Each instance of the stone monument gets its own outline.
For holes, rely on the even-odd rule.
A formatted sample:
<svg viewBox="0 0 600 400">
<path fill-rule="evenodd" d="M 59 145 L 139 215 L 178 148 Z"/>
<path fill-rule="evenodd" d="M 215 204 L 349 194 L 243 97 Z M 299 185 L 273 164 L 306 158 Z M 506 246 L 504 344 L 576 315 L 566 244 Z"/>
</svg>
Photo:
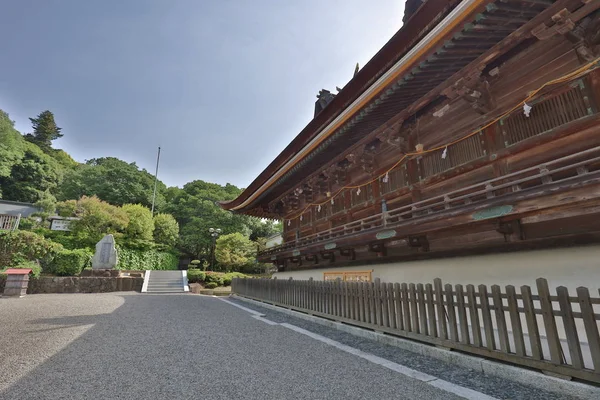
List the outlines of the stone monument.
<svg viewBox="0 0 600 400">
<path fill-rule="evenodd" d="M 115 242 L 114 238 L 112 234 L 108 234 L 101 239 L 97 244 L 95 253 L 92 259 L 92 269 L 112 269 L 118 264 L 118 259 L 117 250 L 115 246 Z"/>
</svg>

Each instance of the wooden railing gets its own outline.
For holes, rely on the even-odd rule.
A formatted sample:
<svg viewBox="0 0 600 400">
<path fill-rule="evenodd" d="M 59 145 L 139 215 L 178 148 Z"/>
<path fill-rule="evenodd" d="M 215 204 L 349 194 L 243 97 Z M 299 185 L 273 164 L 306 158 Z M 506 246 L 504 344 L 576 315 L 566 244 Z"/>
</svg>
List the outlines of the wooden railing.
<svg viewBox="0 0 600 400">
<path fill-rule="evenodd" d="M 600 383 L 600 340 L 598 327 L 600 298 L 591 298 L 588 288 L 578 287 L 575 296 L 571 296 L 565 286 L 557 287 L 555 296 L 551 294 L 546 279 L 537 279 L 536 295 L 529 286 L 521 286 L 519 294 L 514 286 L 506 286 L 504 293 L 497 284 L 490 287 L 481 284 L 476 288 L 472 285 L 442 285 L 441 279 L 435 279 L 433 284 L 382 283 L 376 278 L 375 282 L 303 281 L 268 279 L 236 279 L 232 283 L 232 293 L 253 299 L 342 322 L 425 342 L 592 382 Z"/>
<path fill-rule="evenodd" d="M 459 189 L 382 213 L 377 214 L 301 238 L 261 252 L 258 256 L 266 256 L 273 255 L 293 249 L 297 249 L 319 243 L 325 243 L 338 237 L 349 236 L 375 230 L 379 230 L 383 227 L 392 229 L 413 222 L 418 219 L 436 215 L 442 215 L 447 211 L 504 197 L 521 191 L 530 190 L 535 194 L 535 189 L 540 189 L 549 185 L 561 183 L 566 184 L 588 178 L 600 176 L 600 147 L 596 147 L 497 178 Z"/>
<path fill-rule="evenodd" d="M 12 231 L 18 229 L 18 228 L 20 221 L 21 216 L 20 214 L 16 216 L 12 215 L 0 214 L 0 231 Z"/>
</svg>

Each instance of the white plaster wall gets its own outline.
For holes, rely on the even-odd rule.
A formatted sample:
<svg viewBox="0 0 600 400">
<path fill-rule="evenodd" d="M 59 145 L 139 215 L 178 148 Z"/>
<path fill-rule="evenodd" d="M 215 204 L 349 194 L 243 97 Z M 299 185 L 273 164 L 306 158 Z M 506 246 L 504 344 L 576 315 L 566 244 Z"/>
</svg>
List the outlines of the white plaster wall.
<svg viewBox="0 0 600 400">
<path fill-rule="evenodd" d="M 324 272 L 335 271 L 360 271 L 373 270 L 373 279 L 380 278 L 382 282 L 432 283 L 434 278 L 441 278 L 444 284 L 483 284 L 490 285 L 497 284 L 502 287 L 506 285 L 516 285 L 518 294 L 520 285 L 530 285 L 533 293 L 537 293 L 535 280 L 540 277 L 548 279 L 552 295 L 556 286 L 566 286 L 571 294 L 575 296 L 575 289 L 579 286 L 589 287 L 591 297 L 598 297 L 598 289 L 600 285 L 600 245 L 587 246 L 530 251 L 513 252 L 429 260 L 400 262 L 385 264 L 305 270 L 275 273 L 277 279 L 286 279 L 290 277 L 299 280 L 315 279 L 322 280 Z"/>
<path fill-rule="evenodd" d="M 267 239 L 266 242 L 266 248 L 270 248 L 279 245 L 281 245 L 283 241 L 283 239 L 281 235 L 276 235 L 278 236 L 273 236 Z"/>
</svg>

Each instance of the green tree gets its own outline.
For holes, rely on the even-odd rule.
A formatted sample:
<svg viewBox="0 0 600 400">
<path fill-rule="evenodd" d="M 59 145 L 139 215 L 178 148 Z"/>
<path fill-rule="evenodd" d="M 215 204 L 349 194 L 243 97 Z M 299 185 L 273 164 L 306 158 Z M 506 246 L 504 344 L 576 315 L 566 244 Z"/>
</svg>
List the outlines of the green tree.
<svg viewBox="0 0 600 400">
<path fill-rule="evenodd" d="M 182 189 L 176 188 L 169 188 L 166 192 L 168 203 L 165 210 L 174 216 L 180 227 L 180 245 L 182 251 L 196 259 L 208 259 L 212 245 L 212 239 L 208 232 L 209 228 L 220 228 L 223 235 L 238 232 L 248 235 L 252 232 L 247 225 L 247 216 L 233 213 L 224 210 L 218 206 L 217 201 L 232 200 L 242 191 L 231 184 L 223 186 L 217 184 L 196 180 L 185 185 Z"/>
<path fill-rule="evenodd" d="M 53 113 L 47 110 L 42 112 L 35 118 L 30 118 L 34 132 L 25 136 L 26 140 L 39 146 L 43 151 L 48 152 L 51 150 L 52 141 L 64 136 L 60 133 L 61 129 L 55 122 Z"/>
<path fill-rule="evenodd" d="M 153 237 L 154 224 L 151 212 L 149 209 L 139 204 L 124 204 L 122 210 L 127 214 L 129 221 L 125 230 L 126 237 L 131 240 L 148 241 L 152 241 Z"/>
<path fill-rule="evenodd" d="M 76 213 L 77 209 L 77 201 L 75 200 L 68 200 L 66 201 L 58 202 L 56 205 L 56 211 L 59 216 L 64 217 L 74 217 Z"/>
<path fill-rule="evenodd" d="M 173 216 L 169 214 L 157 214 L 154 218 L 154 229 L 153 236 L 155 243 L 169 247 L 173 247 L 177 244 L 179 233 L 179 226 L 177 222 Z"/>
<path fill-rule="evenodd" d="M 102 200 L 114 205 L 133 204 L 141 204 L 147 207 L 151 207 L 154 182 L 154 177 L 146 171 L 138 168 L 135 163 L 130 163 L 111 157 L 88 160 L 86 164 L 81 164 L 66 174 L 65 179 L 57 195 L 58 200 L 78 199 L 82 196 L 96 196 Z M 165 201 L 163 193 L 167 189 L 163 182 L 158 181 L 156 203 L 156 210 L 164 209 Z"/>
<path fill-rule="evenodd" d="M 216 242 L 215 256 L 218 263 L 227 271 L 238 271 L 254 263 L 257 250 L 257 244 L 239 232 L 219 237 Z"/>
<path fill-rule="evenodd" d="M 24 144 L 25 142 L 22 136 L 18 131 L 14 129 L 14 123 L 4 111 L 0 110 L 0 185 L 2 183 L 1 179 L 4 178 L 10 177 L 13 166 L 23 158 L 24 154 Z M 0 198 L 2 198 L 2 194 L 0 190 Z"/>
<path fill-rule="evenodd" d="M 34 203 L 43 198 L 45 192 L 49 191 L 53 192 L 62 181 L 63 175 L 63 170 L 56 160 L 46 154 L 37 146 L 31 143 L 24 142 L 24 153 L 22 158 L 12 165 L 10 176 L 0 177 L 0 188 L 4 198 L 11 200 Z"/>
<path fill-rule="evenodd" d="M 40 198 L 34 205 L 40 209 L 44 213 L 49 215 L 54 213 L 56 210 L 57 202 L 55 197 L 48 191 L 43 192 Z"/>
<path fill-rule="evenodd" d="M 81 219 L 71 222 L 71 228 L 73 233 L 82 244 L 92 246 L 100 240 L 104 235 L 124 232 L 129 223 L 129 218 L 126 212 L 121 208 L 102 201 L 96 197 L 82 197 L 77 203 L 77 208 L 76 215 Z"/>
<path fill-rule="evenodd" d="M 60 165 L 66 169 L 71 169 L 76 167 L 80 164 L 74 160 L 68 153 L 61 149 L 52 149 L 48 154 L 57 161 Z"/>
<path fill-rule="evenodd" d="M 260 238 L 266 238 L 271 236 L 282 231 L 281 228 L 281 224 L 270 220 L 266 220 L 254 217 L 247 217 L 247 225 L 251 231 L 250 238 L 251 240 L 255 241 Z"/>
</svg>

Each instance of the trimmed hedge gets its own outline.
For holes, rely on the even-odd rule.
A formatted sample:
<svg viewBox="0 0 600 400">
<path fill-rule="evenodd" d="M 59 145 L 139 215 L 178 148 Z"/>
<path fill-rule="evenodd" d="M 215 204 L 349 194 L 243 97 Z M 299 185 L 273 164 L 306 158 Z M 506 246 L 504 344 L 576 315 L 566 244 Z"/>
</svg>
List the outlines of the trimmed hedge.
<svg viewBox="0 0 600 400">
<path fill-rule="evenodd" d="M 188 283 L 198 283 L 203 282 L 208 289 L 208 284 L 216 284 L 215 287 L 220 286 L 227 286 L 231 285 L 232 279 L 236 277 L 244 278 L 248 276 L 238 272 L 224 273 L 211 271 L 205 272 L 199 269 L 191 269 L 187 271 Z"/>
<path fill-rule="evenodd" d="M 76 276 L 80 274 L 83 269 L 91 265 L 91 259 L 93 255 L 91 251 L 87 249 L 78 249 L 74 250 L 64 250 L 58 253 L 51 264 L 51 272 L 60 276 Z"/>
<path fill-rule="evenodd" d="M 177 254 L 170 252 L 163 252 L 155 250 L 137 250 L 129 249 L 124 247 L 118 246 L 118 263 L 117 268 L 121 270 L 177 270 L 179 265 L 179 259 Z"/>
<path fill-rule="evenodd" d="M 204 282 L 205 276 L 205 272 L 199 269 L 189 269 L 187 272 L 187 276 L 189 284 L 190 283 L 195 283 Z"/>
<path fill-rule="evenodd" d="M 214 282 L 209 282 L 205 284 L 205 288 L 208 289 L 213 289 L 218 287 L 218 284 Z"/>
</svg>

